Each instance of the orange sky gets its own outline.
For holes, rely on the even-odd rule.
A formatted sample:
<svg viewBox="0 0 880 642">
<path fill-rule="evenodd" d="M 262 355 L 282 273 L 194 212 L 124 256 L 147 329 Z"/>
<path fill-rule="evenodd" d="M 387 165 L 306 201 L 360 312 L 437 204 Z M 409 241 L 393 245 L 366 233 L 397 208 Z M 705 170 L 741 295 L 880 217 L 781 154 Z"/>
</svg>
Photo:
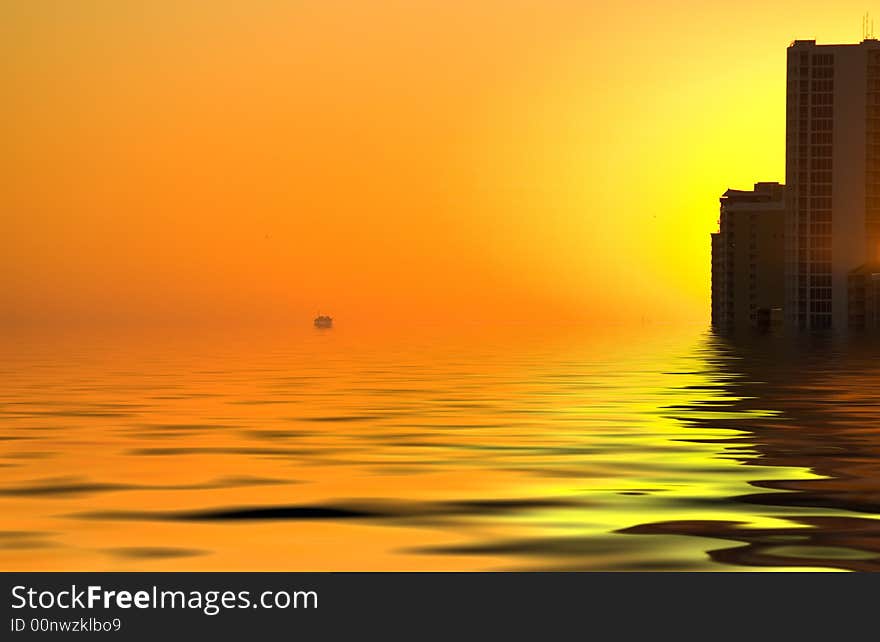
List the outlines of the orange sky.
<svg viewBox="0 0 880 642">
<path fill-rule="evenodd" d="M 604 321 L 646 316 L 652 320 L 705 319 L 708 312 L 708 234 L 715 229 L 718 196 L 725 189 L 783 177 L 785 47 L 794 37 L 854 43 L 860 37 L 862 2 L 589 2 L 570 0 L 253 0 L 57 1 L 9 0 L 0 5 L 0 48 L 4 73 L 0 199 L 0 325 L 104 325 L 300 323 L 322 310 L 354 324 L 402 315 L 417 321 L 586 319 Z"/>
</svg>

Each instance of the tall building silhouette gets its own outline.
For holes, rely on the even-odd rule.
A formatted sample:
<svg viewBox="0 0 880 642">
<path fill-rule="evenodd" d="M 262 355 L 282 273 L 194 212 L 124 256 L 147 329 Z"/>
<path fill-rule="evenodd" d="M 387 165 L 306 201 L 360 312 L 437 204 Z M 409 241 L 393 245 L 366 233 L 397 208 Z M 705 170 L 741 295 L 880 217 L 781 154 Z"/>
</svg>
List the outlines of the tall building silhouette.
<svg viewBox="0 0 880 642">
<path fill-rule="evenodd" d="M 838 45 L 817 45 L 814 40 L 792 42 L 787 53 L 786 170 L 789 204 L 785 228 L 785 318 L 791 325 L 803 329 L 844 328 L 849 325 L 848 278 L 851 271 L 880 259 L 880 40 L 868 39 L 858 44 Z"/>
<path fill-rule="evenodd" d="M 717 329 L 730 330 L 763 326 L 782 321 L 781 315 L 784 299 L 784 271 L 785 187 L 775 182 L 756 183 L 752 191 L 728 189 L 720 199 L 719 231 L 712 235 L 712 323 Z"/>
</svg>

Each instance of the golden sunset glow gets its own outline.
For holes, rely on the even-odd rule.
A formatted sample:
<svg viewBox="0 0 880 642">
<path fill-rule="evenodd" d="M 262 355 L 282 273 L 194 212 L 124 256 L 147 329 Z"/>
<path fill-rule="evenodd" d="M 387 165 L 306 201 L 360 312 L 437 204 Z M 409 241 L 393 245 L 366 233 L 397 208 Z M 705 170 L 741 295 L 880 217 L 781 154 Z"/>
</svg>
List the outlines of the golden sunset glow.
<svg viewBox="0 0 880 642">
<path fill-rule="evenodd" d="M 20 570 L 704 570 L 781 569 L 880 570 L 880 443 L 876 430 L 880 342 L 805 332 L 830 327 L 832 313 L 880 329 L 880 265 L 869 262 L 862 241 L 880 236 L 880 41 L 824 49 L 793 42 L 859 43 L 865 6 L 855 2 L 766 2 L 519 0 L 10 0 L 0 3 L 0 55 L 3 61 L 0 208 L 0 568 Z M 786 90 L 789 94 L 789 186 L 785 188 Z M 782 332 L 782 318 L 802 322 L 804 333 Z"/>
<path fill-rule="evenodd" d="M 700 2 L 585 3 L 554 0 L 455 2 L 426 1 L 174 2 L 133 3 L 87 0 L 80 2 L 6 2 L 1 9 L 5 74 L 0 309 L 5 324 L 287 323 L 323 310 L 359 324 L 390 316 L 419 320 L 501 319 L 654 320 L 705 319 L 708 308 L 708 234 L 716 226 L 717 198 L 725 188 L 783 179 L 785 46 L 794 38 L 817 38 L 821 42 L 857 42 L 862 3 L 741 3 L 736 10 Z"/>
</svg>

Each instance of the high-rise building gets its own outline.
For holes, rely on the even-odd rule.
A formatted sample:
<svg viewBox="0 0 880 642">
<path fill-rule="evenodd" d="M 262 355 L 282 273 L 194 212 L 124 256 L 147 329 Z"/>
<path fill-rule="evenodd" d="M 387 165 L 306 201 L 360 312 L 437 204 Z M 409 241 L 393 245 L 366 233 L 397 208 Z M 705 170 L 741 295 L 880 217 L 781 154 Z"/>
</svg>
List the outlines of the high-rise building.
<svg viewBox="0 0 880 642">
<path fill-rule="evenodd" d="M 775 182 L 756 183 L 752 191 L 728 189 L 720 199 L 719 232 L 712 234 L 712 325 L 718 329 L 729 330 L 763 326 L 782 321 L 782 309 L 784 301 L 784 235 L 786 215 L 785 187 Z"/>
<path fill-rule="evenodd" d="M 858 44 L 840 45 L 817 45 L 815 41 L 794 41 L 787 50 L 786 180 L 789 204 L 785 233 L 785 317 L 790 324 L 801 329 L 846 328 L 848 323 L 848 276 L 853 269 L 880 259 L 880 40 L 868 39 Z"/>
</svg>

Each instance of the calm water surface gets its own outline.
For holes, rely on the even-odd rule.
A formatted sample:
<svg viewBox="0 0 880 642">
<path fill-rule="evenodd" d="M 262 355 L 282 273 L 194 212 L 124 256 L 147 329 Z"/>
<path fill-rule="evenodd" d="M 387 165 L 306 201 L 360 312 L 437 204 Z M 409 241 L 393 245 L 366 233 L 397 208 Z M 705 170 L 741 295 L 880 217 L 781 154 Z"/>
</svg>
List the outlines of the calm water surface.
<svg viewBox="0 0 880 642">
<path fill-rule="evenodd" d="M 733 340 L 716 337 L 702 329 L 605 332 L 601 337 L 567 329 L 505 337 L 477 332 L 453 339 L 426 332 L 403 337 L 359 336 L 341 329 L 295 333 L 282 339 L 203 338 L 199 340 L 7 341 L 0 362 L 0 569 L 13 570 L 880 570 L 880 356 L 880 346 L 850 339 L 754 337 Z"/>
</svg>

